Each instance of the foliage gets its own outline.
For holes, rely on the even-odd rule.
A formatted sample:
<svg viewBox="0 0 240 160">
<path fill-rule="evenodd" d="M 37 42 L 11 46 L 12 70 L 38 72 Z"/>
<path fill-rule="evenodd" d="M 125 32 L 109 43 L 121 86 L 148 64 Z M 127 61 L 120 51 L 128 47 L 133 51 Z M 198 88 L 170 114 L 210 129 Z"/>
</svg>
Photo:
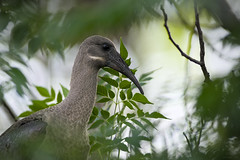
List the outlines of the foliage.
<svg viewBox="0 0 240 160">
<path fill-rule="evenodd" d="M 89 128 L 90 136 L 89 136 L 91 147 L 90 154 L 93 159 L 111 159 L 120 158 L 120 153 L 125 153 L 130 160 L 136 158 L 142 159 L 151 158 L 151 153 L 143 154 L 141 150 L 141 145 L 143 141 L 148 143 L 152 143 L 153 135 L 151 135 L 151 130 L 156 128 L 156 127 L 152 120 L 164 119 L 168 119 L 160 113 L 155 111 L 150 113 L 141 108 L 140 104 L 147 104 L 152 105 L 153 103 L 148 100 L 147 97 L 139 93 L 134 93 L 133 90 L 135 88 L 133 83 L 129 81 L 126 77 L 110 68 L 104 68 L 99 77 L 100 79 L 97 89 L 97 101 L 96 105 L 93 109 L 89 122 Z M 36 86 L 38 93 L 45 99 L 41 100 L 32 100 L 32 104 L 28 106 L 30 110 L 26 111 L 19 115 L 19 117 L 25 117 L 39 110 L 58 104 L 67 96 L 68 90 L 61 85 L 62 90 L 57 93 L 52 87 L 50 91 L 44 87 Z M 132 59 L 128 58 L 128 53 L 121 39 L 120 54 L 122 58 L 128 63 L 129 67 Z M 143 86 L 148 83 L 152 78 L 151 75 L 154 71 L 153 71 L 140 75 L 140 82 Z M 134 69 L 134 73 L 138 70 Z"/>
</svg>

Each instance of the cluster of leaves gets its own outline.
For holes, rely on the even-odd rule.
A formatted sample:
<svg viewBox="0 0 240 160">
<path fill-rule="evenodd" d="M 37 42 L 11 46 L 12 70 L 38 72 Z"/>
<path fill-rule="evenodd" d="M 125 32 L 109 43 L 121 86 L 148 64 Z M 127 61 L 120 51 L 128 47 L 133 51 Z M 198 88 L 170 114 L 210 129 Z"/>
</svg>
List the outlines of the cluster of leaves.
<svg viewBox="0 0 240 160">
<path fill-rule="evenodd" d="M 101 72 L 99 77 L 100 79 L 97 89 L 97 101 L 96 106 L 101 105 L 101 107 L 94 107 L 89 122 L 89 126 L 91 150 L 91 157 L 99 157 L 96 159 L 110 159 L 114 158 L 114 153 L 117 153 L 119 159 L 121 151 L 129 154 L 129 158 L 145 159 L 147 157 L 151 157 L 150 153 L 144 155 L 141 151 L 141 144 L 143 141 L 151 143 L 153 137 L 149 131 L 156 128 L 155 124 L 152 121 L 152 119 L 168 119 L 159 112 L 146 112 L 140 108 L 140 104 L 147 104 L 152 105 L 152 103 L 143 95 L 139 93 L 133 93 L 133 89 L 136 88 L 133 83 L 128 80 L 125 76 L 116 71 L 109 68 L 104 68 Z M 42 109 L 58 104 L 63 100 L 63 96 L 66 97 L 68 93 L 67 89 L 61 85 L 62 90 L 57 93 L 52 87 L 50 91 L 44 87 L 36 86 L 36 88 L 39 93 L 45 99 L 41 100 L 32 100 L 32 104 L 28 106 L 30 110 L 22 113 L 19 117 L 24 117 Z M 121 39 L 120 48 L 120 53 L 125 62 L 130 66 L 132 60 L 128 57 L 128 53 Z M 154 71 L 153 71 L 140 75 L 139 82 L 143 85 L 147 84 L 152 78 L 151 75 Z M 134 73 L 138 70 L 134 69 L 132 70 Z"/>
</svg>

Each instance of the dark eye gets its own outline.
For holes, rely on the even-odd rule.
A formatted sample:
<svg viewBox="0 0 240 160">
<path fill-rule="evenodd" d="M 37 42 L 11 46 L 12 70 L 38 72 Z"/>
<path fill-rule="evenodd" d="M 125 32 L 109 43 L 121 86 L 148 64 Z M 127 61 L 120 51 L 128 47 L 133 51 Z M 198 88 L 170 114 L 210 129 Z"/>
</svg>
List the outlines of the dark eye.
<svg viewBox="0 0 240 160">
<path fill-rule="evenodd" d="M 110 48 L 111 47 L 107 44 L 103 44 L 102 46 L 103 50 L 108 51 Z"/>
</svg>

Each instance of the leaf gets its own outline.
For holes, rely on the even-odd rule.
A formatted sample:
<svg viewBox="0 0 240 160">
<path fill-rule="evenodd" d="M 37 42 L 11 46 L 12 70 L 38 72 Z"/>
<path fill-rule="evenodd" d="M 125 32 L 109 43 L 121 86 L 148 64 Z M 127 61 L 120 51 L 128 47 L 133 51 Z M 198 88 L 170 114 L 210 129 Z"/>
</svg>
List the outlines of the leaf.
<svg viewBox="0 0 240 160">
<path fill-rule="evenodd" d="M 122 115 L 118 115 L 117 120 L 120 121 L 125 121 L 126 119 L 126 117 Z"/>
<path fill-rule="evenodd" d="M 98 115 L 98 108 L 94 107 L 92 111 L 92 114 L 96 116 Z"/>
<path fill-rule="evenodd" d="M 31 30 L 28 24 L 26 23 L 17 23 L 19 24 L 15 25 L 11 32 L 10 42 L 9 47 L 10 45 L 10 49 L 20 49 L 27 41 L 28 37 L 30 34 L 30 30 Z"/>
<path fill-rule="evenodd" d="M 160 69 L 156 69 L 154 70 L 153 70 L 149 72 L 145 73 L 140 76 L 139 81 L 148 81 L 152 79 L 152 77 L 148 77 L 156 71 Z"/>
<path fill-rule="evenodd" d="M 63 93 L 64 97 L 68 97 L 67 96 L 69 92 L 69 90 L 62 85 L 61 86 Z"/>
<path fill-rule="evenodd" d="M 170 119 L 166 117 L 161 114 L 162 113 L 156 112 L 152 112 L 150 115 L 147 111 L 147 113 L 145 113 L 145 117 L 152 118 L 158 119 L 156 118 Z"/>
<path fill-rule="evenodd" d="M 123 60 L 127 60 L 126 59 L 128 56 L 128 52 L 124 45 L 122 41 L 122 38 L 120 38 L 120 54 L 123 59 Z"/>
<path fill-rule="evenodd" d="M 53 87 L 51 87 L 51 97 L 53 101 L 55 98 L 56 93 L 55 95 L 55 89 L 54 91 Z"/>
<path fill-rule="evenodd" d="M 152 103 L 143 95 L 139 93 L 135 93 L 132 99 L 133 100 L 139 102 L 143 104 L 154 104 Z"/>
<path fill-rule="evenodd" d="M 36 86 L 36 88 L 40 95 L 44 97 L 50 97 L 50 95 L 47 89 L 43 87 L 39 86 Z"/>
<path fill-rule="evenodd" d="M 127 91 L 127 98 L 130 99 L 132 98 L 132 91 L 130 87 Z"/>
<path fill-rule="evenodd" d="M 25 117 L 30 115 L 35 112 L 30 111 L 26 111 L 22 113 L 17 117 Z"/>
<path fill-rule="evenodd" d="M 117 81 L 112 79 L 113 78 L 99 76 L 100 78 L 109 84 L 115 87 L 118 87 L 118 85 Z"/>
<path fill-rule="evenodd" d="M 137 110 L 138 117 L 143 117 L 144 115 L 144 114 L 143 110 Z"/>
<path fill-rule="evenodd" d="M 137 128 L 133 127 L 135 126 L 130 123 L 125 121 L 123 123 L 127 126 L 134 130 Z"/>
<path fill-rule="evenodd" d="M 118 149 L 123 150 L 121 151 L 129 152 L 128 149 L 128 148 L 124 143 L 120 143 L 119 145 L 118 143 Z"/>
<path fill-rule="evenodd" d="M 61 92 L 58 92 L 57 99 L 57 103 L 60 103 L 62 100 L 62 96 Z"/>
<path fill-rule="evenodd" d="M 95 143 L 92 147 L 91 145 L 90 153 L 91 153 L 99 149 L 102 145 L 99 143 Z"/>
<path fill-rule="evenodd" d="M 131 119 L 131 121 L 141 128 L 145 131 L 148 132 L 145 128 L 143 124 L 139 121 L 135 119 Z"/>
<path fill-rule="evenodd" d="M 107 102 L 111 100 L 110 98 L 103 98 L 99 100 L 98 99 L 97 103 L 103 103 Z"/>
<path fill-rule="evenodd" d="M 113 99 L 115 97 L 115 93 L 111 90 L 108 90 L 108 94 L 111 99 Z"/>
<path fill-rule="evenodd" d="M 105 119 L 109 118 L 110 114 L 108 111 L 101 109 L 101 114 L 104 119 Z"/>
<path fill-rule="evenodd" d="M 125 101 L 126 97 L 124 93 L 122 89 L 120 92 L 120 97 L 123 101 L 124 99 Z"/>
<path fill-rule="evenodd" d="M 129 67 L 131 64 L 131 58 L 127 59 L 126 58 L 125 62 Z"/>
<path fill-rule="evenodd" d="M 89 127 L 89 130 L 92 129 L 99 127 L 100 125 L 104 123 L 104 120 L 101 119 L 96 121 Z"/>
<path fill-rule="evenodd" d="M 135 106 L 136 109 L 137 107 L 138 111 L 140 109 L 136 103 L 134 101 L 130 100 L 128 101 Z"/>
<path fill-rule="evenodd" d="M 32 111 L 36 112 L 37 111 L 47 108 L 48 106 L 44 101 L 36 100 L 32 100 L 32 105 L 29 105 L 29 107 Z"/>
<path fill-rule="evenodd" d="M 147 124 L 153 128 L 157 130 L 157 129 L 152 123 L 152 122 L 145 118 L 141 118 L 141 120 L 145 122 Z"/>
<path fill-rule="evenodd" d="M 128 113 L 127 116 L 129 119 L 136 116 L 136 114 L 134 113 Z"/>
<path fill-rule="evenodd" d="M 129 109 L 134 110 L 133 106 L 127 101 L 123 101 L 124 105 L 126 105 Z"/>
<path fill-rule="evenodd" d="M 126 80 L 122 80 L 124 81 L 120 82 L 120 87 L 121 89 L 125 89 L 130 88 L 131 84 L 132 83 Z"/>
<path fill-rule="evenodd" d="M 35 54 L 33 53 L 36 53 L 39 48 L 40 50 L 41 44 L 41 39 L 38 37 L 34 37 L 29 41 L 28 46 L 28 53 L 29 57 L 31 57 Z"/>
<path fill-rule="evenodd" d="M 116 117 L 116 114 L 112 115 L 112 116 L 108 118 L 107 122 L 113 125 L 115 121 L 114 121 Z"/>
<path fill-rule="evenodd" d="M 103 96 L 107 96 L 107 90 L 105 86 L 99 85 L 97 87 L 97 94 Z"/>
<path fill-rule="evenodd" d="M 11 81 L 15 84 L 17 93 L 21 96 L 22 96 L 24 92 L 23 89 L 24 88 L 28 89 L 27 84 L 27 80 L 23 73 L 17 68 L 13 67 L 7 70 L 2 70 L 6 73 L 11 77 Z"/>
<path fill-rule="evenodd" d="M 1 11 L 0 14 L 0 32 L 4 30 L 8 24 L 9 22 L 9 14 L 5 12 Z"/>
<path fill-rule="evenodd" d="M 88 124 L 91 124 L 97 117 L 95 115 L 91 115 L 89 120 Z"/>
<path fill-rule="evenodd" d="M 103 70 L 113 75 L 118 76 L 119 76 L 119 72 L 115 70 L 112 70 L 114 69 L 107 67 L 105 67 L 101 69 L 103 69 Z"/>
</svg>

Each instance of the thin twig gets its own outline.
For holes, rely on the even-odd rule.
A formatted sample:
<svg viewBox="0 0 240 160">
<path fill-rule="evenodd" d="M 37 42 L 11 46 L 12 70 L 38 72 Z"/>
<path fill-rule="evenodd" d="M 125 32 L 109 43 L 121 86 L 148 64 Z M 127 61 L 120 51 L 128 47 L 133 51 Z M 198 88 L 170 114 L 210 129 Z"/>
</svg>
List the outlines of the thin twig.
<svg viewBox="0 0 240 160">
<path fill-rule="evenodd" d="M 205 63 L 205 47 L 203 38 L 203 34 L 200 26 L 199 15 L 197 7 L 197 3 L 196 0 L 194 0 L 194 4 L 195 18 L 195 25 L 197 29 L 198 33 L 200 48 L 200 60 L 201 64 L 200 65 L 205 78 L 205 82 L 211 81 L 210 80 L 210 76 L 208 71 L 207 70 Z"/>
<path fill-rule="evenodd" d="M 182 50 L 179 46 L 173 39 L 171 35 L 170 31 L 167 24 L 168 18 L 166 13 L 162 5 L 161 8 L 161 9 L 163 13 L 164 17 L 164 26 L 168 34 L 170 40 L 179 51 L 181 54 L 183 56 L 194 63 L 199 64 L 197 65 L 201 65 L 201 62 L 191 57 L 182 51 Z"/>
<path fill-rule="evenodd" d="M 184 131 L 183 134 L 186 140 L 190 150 L 192 156 L 193 152 L 192 146 L 186 134 L 185 133 Z"/>
</svg>

